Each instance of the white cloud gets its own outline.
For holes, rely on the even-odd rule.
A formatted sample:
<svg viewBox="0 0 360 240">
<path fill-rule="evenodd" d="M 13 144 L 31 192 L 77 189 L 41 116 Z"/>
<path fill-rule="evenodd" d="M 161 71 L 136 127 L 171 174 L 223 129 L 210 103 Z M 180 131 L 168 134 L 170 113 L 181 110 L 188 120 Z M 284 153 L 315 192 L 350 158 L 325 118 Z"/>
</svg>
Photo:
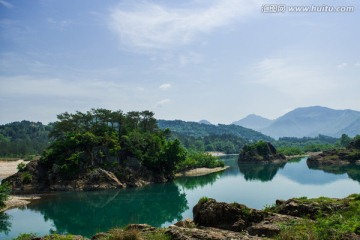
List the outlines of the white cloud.
<svg viewBox="0 0 360 240">
<path fill-rule="evenodd" d="M 146 2 L 141 4 L 136 5 L 134 10 L 130 11 L 125 10 L 119 6 L 111 11 L 110 22 L 110 27 L 118 36 L 123 43 L 133 48 L 142 49 L 165 49 L 169 47 L 188 44 L 194 41 L 199 35 L 210 32 L 230 24 L 234 21 L 244 18 L 254 12 L 260 11 L 260 0 L 215 0 L 211 6 L 205 9 L 180 9 L 165 7 L 155 4 Z"/>
<path fill-rule="evenodd" d="M 172 84 L 166 83 L 161 85 L 158 87 L 162 90 L 166 90 L 172 87 L 171 85 Z"/>
<path fill-rule="evenodd" d="M 269 87 L 275 90 L 291 96 L 295 98 L 302 98 L 312 96 L 319 96 L 324 93 L 329 92 L 335 89 L 337 85 L 336 78 L 334 78 L 328 73 L 312 66 L 282 58 L 269 58 L 261 61 L 254 65 L 249 73 L 256 83 Z"/>
<path fill-rule="evenodd" d="M 358 63 L 355 63 L 355 67 L 360 67 L 360 62 L 356 62 Z"/>
<path fill-rule="evenodd" d="M 0 5 L 4 5 L 3 6 L 10 9 L 11 8 L 13 8 L 13 5 L 4 0 L 0 0 Z"/>
<path fill-rule="evenodd" d="M 337 64 L 337 68 L 341 69 L 346 67 L 349 65 L 345 62 L 342 63 L 338 65 Z"/>
<path fill-rule="evenodd" d="M 156 107 L 162 107 L 166 105 L 170 102 L 170 99 L 165 99 L 161 100 L 156 103 Z"/>
</svg>

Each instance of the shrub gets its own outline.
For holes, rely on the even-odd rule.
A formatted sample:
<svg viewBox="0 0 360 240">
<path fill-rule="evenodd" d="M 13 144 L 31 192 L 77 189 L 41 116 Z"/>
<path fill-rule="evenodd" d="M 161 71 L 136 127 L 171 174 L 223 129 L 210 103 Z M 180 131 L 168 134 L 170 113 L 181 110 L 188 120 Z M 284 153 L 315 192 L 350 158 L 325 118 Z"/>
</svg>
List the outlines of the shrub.
<svg viewBox="0 0 360 240">
<path fill-rule="evenodd" d="M 32 239 L 37 237 L 36 234 L 30 233 L 24 233 L 22 234 L 21 234 L 16 238 L 13 240 L 32 240 Z"/>
<path fill-rule="evenodd" d="M 209 202 L 209 198 L 204 196 L 205 197 L 201 197 L 198 202 L 198 204 L 203 204 L 207 202 L 208 200 Z"/>
<path fill-rule="evenodd" d="M 23 184 L 28 184 L 32 182 L 32 175 L 28 172 L 23 172 L 21 175 L 21 180 Z"/>
<path fill-rule="evenodd" d="M 17 165 L 17 169 L 20 173 L 21 172 L 25 171 L 26 165 L 26 164 L 22 162 Z"/>
<path fill-rule="evenodd" d="M 7 184 L 1 184 L 0 187 L 0 208 L 1 208 L 5 206 L 5 203 L 3 203 L 7 200 L 11 190 L 10 191 L 10 186 Z"/>
</svg>

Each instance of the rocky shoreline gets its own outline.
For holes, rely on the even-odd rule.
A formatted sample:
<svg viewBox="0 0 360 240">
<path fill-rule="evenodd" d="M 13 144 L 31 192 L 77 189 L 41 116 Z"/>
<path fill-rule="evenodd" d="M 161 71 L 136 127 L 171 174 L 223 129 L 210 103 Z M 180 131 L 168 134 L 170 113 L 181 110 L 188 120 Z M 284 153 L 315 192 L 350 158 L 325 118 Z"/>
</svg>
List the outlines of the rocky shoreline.
<svg viewBox="0 0 360 240">
<path fill-rule="evenodd" d="M 226 239 L 241 240 L 289 239 L 329 239 L 328 236 L 333 236 L 333 239 L 337 239 L 348 240 L 353 239 L 357 240 L 360 239 L 360 225 L 358 225 L 360 206 L 360 194 L 353 194 L 343 199 L 322 198 L 314 199 L 299 198 L 286 200 L 277 200 L 274 205 L 263 210 L 257 210 L 238 203 L 229 203 L 219 202 L 210 198 L 203 198 L 194 206 L 193 210 L 194 220 L 186 219 L 166 228 L 156 228 L 146 224 L 131 224 L 122 229 L 115 229 L 99 233 L 90 239 L 94 240 L 117 239 L 138 239 L 149 240 L 156 239 L 179 240 L 222 240 Z M 324 219 L 329 222 L 333 221 L 333 217 L 339 215 L 343 217 L 334 220 L 338 227 L 340 224 L 356 225 L 345 230 L 339 229 L 334 224 L 333 228 L 322 225 Z M 86 237 L 67 235 L 65 239 L 87 239 Z M 54 239 L 48 236 L 41 238 L 30 238 L 31 240 Z M 302 236 L 302 238 L 289 238 L 289 234 L 295 236 Z M 124 238 L 124 236 L 133 236 L 133 238 Z M 58 234 L 56 239 L 61 239 Z"/>
</svg>

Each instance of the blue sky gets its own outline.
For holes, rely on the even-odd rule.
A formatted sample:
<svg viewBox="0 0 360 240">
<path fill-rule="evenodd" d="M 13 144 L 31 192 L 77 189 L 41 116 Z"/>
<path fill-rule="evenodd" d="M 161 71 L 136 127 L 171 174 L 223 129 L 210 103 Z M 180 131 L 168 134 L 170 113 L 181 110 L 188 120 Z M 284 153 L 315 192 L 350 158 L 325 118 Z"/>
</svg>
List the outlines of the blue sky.
<svg viewBox="0 0 360 240">
<path fill-rule="evenodd" d="M 86 111 L 92 108 L 120 109 L 126 112 L 134 110 L 152 110 L 159 119 L 178 119 L 196 121 L 206 119 L 214 123 L 230 123 L 253 113 L 269 118 L 275 118 L 297 107 L 320 105 L 338 109 L 349 109 L 360 110 L 360 27 L 360 1 L 313 0 L 309 1 L 287 1 L 287 6 L 353 6 L 355 11 L 346 13 L 320 12 L 295 13 L 287 11 L 280 13 L 265 13 L 261 11 L 264 4 L 284 4 L 279 0 L 229 0 L 157 1 L 143 0 L 139 1 L 61 0 L 34 0 L 30 1 L 0 0 L 0 124 L 24 119 L 43 122 L 56 121 L 56 115 L 63 112 Z"/>
</svg>

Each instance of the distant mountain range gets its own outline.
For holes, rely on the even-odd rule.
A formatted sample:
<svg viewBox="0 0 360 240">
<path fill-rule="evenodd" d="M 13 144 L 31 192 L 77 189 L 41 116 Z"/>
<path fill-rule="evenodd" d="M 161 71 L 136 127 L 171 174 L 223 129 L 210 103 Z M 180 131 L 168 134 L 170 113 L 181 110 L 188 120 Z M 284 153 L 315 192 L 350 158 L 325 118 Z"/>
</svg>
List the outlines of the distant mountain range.
<svg viewBox="0 0 360 240">
<path fill-rule="evenodd" d="M 270 120 L 256 115 L 250 115 L 240 120 L 233 123 L 234 124 L 253 129 L 275 138 L 282 137 L 311 137 L 318 136 L 319 134 L 336 137 L 340 137 L 344 133 L 352 137 L 360 133 L 360 112 L 352 110 L 336 110 L 325 107 L 317 106 L 313 106 L 311 107 L 297 108 L 274 120 Z"/>
</svg>

